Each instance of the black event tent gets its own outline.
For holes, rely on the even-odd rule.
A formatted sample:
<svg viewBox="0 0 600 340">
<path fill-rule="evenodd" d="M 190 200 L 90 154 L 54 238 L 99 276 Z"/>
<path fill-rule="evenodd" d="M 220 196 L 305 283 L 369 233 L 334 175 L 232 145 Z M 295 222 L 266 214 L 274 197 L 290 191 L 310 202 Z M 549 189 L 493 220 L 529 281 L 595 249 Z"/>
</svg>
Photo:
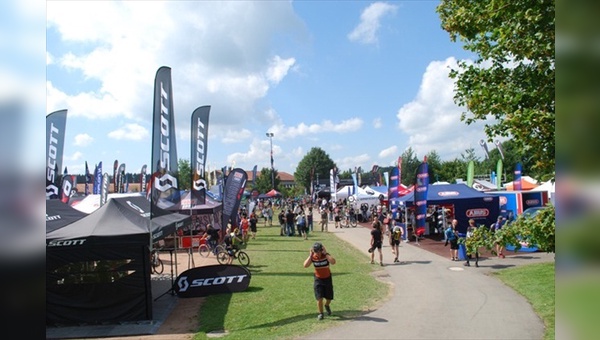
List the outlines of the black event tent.
<svg viewBox="0 0 600 340">
<path fill-rule="evenodd" d="M 143 197 L 133 196 L 112 199 L 88 216 L 47 234 L 46 263 L 46 325 L 66 325 L 145 320 L 152 320 L 152 298 L 150 280 L 150 248 L 151 244 L 173 233 L 179 228 L 190 223 L 190 216 L 162 211 L 150 220 L 150 202 Z"/>
<path fill-rule="evenodd" d="M 46 201 L 46 233 L 48 233 L 61 228 L 82 218 L 89 215 L 85 213 L 80 211 L 65 203 L 58 199 L 51 199 Z"/>
</svg>

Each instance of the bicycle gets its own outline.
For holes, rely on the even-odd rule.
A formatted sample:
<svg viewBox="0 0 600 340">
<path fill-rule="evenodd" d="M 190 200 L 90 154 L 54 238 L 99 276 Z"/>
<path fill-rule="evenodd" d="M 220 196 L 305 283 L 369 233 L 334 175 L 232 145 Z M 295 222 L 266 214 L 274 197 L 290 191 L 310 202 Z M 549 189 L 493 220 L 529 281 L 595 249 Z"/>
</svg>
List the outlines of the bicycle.
<svg viewBox="0 0 600 340">
<path fill-rule="evenodd" d="M 244 243 L 238 246 L 233 248 L 233 255 L 228 250 L 224 249 L 217 254 L 217 261 L 222 265 L 228 264 L 233 261 L 234 258 L 237 258 L 239 262 L 242 266 L 247 267 L 250 263 L 250 258 L 247 253 L 242 250 L 246 244 Z"/>
<path fill-rule="evenodd" d="M 164 265 L 162 261 L 159 256 L 159 249 L 154 248 L 151 252 L 151 267 L 152 273 L 158 274 L 162 274 L 164 270 Z"/>
<path fill-rule="evenodd" d="M 355 216 L 355 214 L 349 215 L 351 214 L 345 214 L 341 221 L 340 222 L 341 226 L 344 227 L 349 228 L 350 226 L 355 227 L 357 226 L 357 220 Z"/>
<path fill-rule="evenodd" d="M 218 244 L 213 248 L 211 244 L 207 239 L 206 242 L 198 247 L 198 251 L 200 256 L 203 257 L 208 257 L 210 253 L 214 253 L 216 255 L 215 256 L 221 251 L 225 250 L 225 246 L 222 244 Z"/>
</svg>

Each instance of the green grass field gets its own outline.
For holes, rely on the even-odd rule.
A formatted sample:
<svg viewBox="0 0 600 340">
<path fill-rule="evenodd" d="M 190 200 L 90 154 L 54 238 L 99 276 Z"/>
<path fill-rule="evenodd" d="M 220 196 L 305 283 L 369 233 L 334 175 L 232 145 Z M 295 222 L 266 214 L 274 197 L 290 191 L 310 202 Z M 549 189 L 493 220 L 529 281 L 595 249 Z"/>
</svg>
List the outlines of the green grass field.
<svg viewBox="0 0 600 340">
<path fill-rule="evenodd" d="M 249 254 L 251 261 L 249 268 L 252 276 L 249 288 L 245 292 L 209 296 L 203 304 L 200 313 L 200 331 L 196 334 L 195 339 L 206 339 L 209 332 L 227 331 L 226 339 L 288 339 L 338 325 L 355 316 L 360 315 L 383 302 L 391 291 L 389 285 L 376 280 L 372 274 L 376 269 L 370 264 L 367 255 L 346 244 L 333 235 L 316 231 L 310 234 L 308 241 L 298 237 L 279 236 L 279 227 L 263 227 L 259 225 L 257 238 L 250 241 L 245 251 Z M 337 264 L 331 266 L 335 296 L 331 306 L 333 313 L 321 321 L 317 320 L 317 308 L 313 290 L 313 267 L 303 268 L 303 262 L 308 256 L 310 248 L 315 241 L 323 242 L 329 253 L 335 257 Z"/>
<path fill-rule="evenodd" d="M 543 263 L 530 265 L 514 268 L 506 269 L 499 271 L 494 274 L 508 286 L 512 288 L 526 298 L 532 306 L 537 315 L 542 319 L 546 327 L 544 337 L 545 340 L 551 340 L 555 339 L 555 267 L 554 263 Z"/>
</svg>

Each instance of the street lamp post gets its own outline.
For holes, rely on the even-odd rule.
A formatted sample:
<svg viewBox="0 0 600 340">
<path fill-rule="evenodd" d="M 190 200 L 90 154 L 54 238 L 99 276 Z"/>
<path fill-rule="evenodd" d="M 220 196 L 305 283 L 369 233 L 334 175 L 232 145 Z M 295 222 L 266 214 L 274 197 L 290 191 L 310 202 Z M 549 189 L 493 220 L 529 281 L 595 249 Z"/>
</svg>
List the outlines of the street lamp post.
<svg viewBox="0 0 600 340">
<path fill-rule="evenodd" d="M 272 139 L 274 135 L 273 133 L 269 132 L 267 132 L 266 135 L 270 140 L 270 152 L 271 170 L 271 175 L 272 189 L 275 189 L 274 182 L 274 167 L 273 162 L 274 164 L 273 153 L 273 148 Z"/>
</svg>

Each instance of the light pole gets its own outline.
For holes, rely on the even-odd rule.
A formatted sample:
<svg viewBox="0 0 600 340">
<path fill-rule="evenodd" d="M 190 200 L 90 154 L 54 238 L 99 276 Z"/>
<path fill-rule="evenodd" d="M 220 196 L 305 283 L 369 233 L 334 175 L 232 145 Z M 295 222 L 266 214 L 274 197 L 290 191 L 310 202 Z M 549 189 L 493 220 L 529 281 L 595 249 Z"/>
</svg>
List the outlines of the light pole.
<svg viewBox="0 0 600 340">
<path fill-rule="evenodd" d="M 266 135 L 270 140 L 270 152 L 271 170 L 271 175 L 272 189 L 275 189 L 274 182 L 274 167 L 273 162 L 274 164 L 273 153 L 273 148 L 272 139 L 274 135 L 273 133 L 269 132 L 267 132 Z"/>
</svg>

